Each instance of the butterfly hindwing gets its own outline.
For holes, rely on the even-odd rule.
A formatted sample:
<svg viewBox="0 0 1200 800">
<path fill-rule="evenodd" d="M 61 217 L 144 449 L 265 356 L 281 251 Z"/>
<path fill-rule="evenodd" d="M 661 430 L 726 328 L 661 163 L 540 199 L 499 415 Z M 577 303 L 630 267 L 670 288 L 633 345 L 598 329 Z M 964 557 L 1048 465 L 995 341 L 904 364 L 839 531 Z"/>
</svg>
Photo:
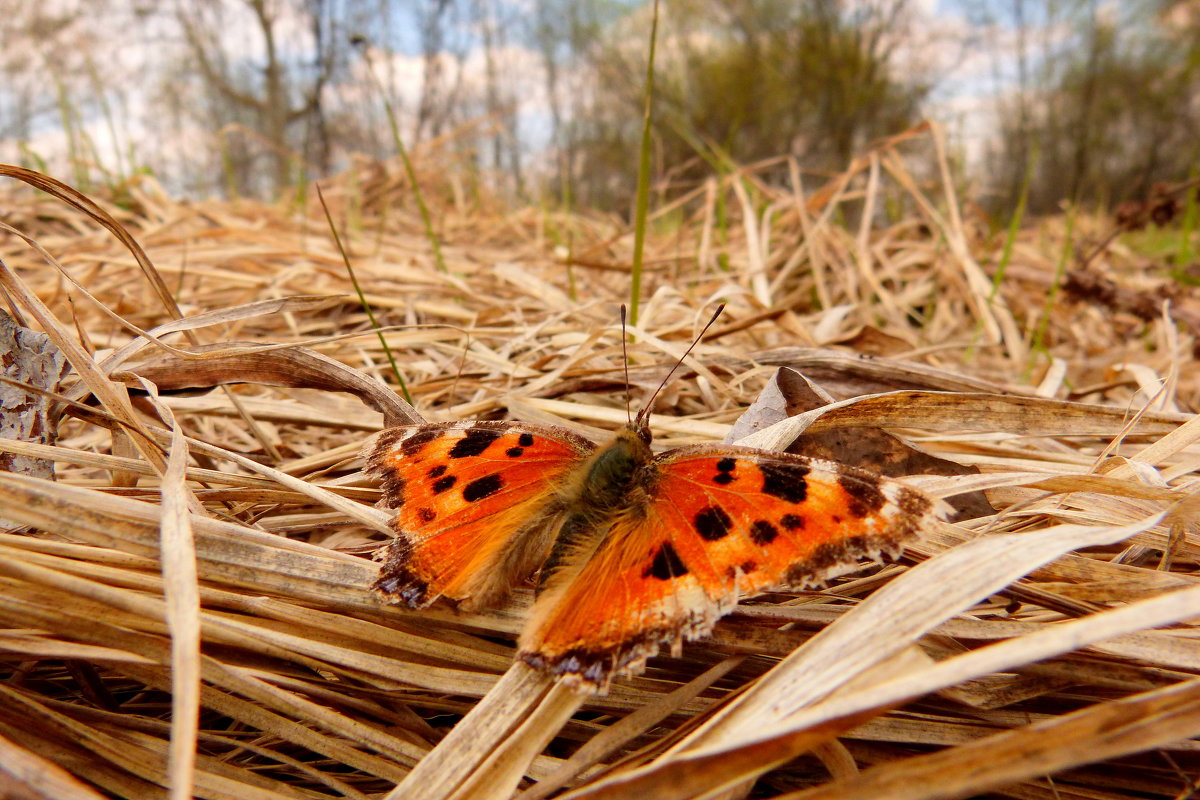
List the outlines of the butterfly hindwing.
<svg viewBox="0 0 1200 800">
<path fill-rule="evenodd" d="M 707 634 L 719 618 L 733 608 L 739 598 L 774 588 L 798 589 L 818 585 L 857 566 L 860 559 L 895 555 L 935 513 L 934 503 L 924 495 L 897 482 L 839 464 L 747 448 L 702 446 L 672 450 L 645 465 L 642 483 L 646 488 L 612 524 L 591 553 L 556 574 L 536 603 L 533 618 L 520 642 L 521 657 L 530 664 L 586 685 L 604 685 L 615 676 L 633 674 L 665 643 L 672 645 Z"/>
<path fill-rule="evenodd" d="M 562 428 L 507 422 L 473 422 L 392 428 L 379 435 L 365 450 L 368 471 L 383 477 L 381 506 L 397 510 L 392 523 L 398 537 L 387 548 L 381 573 L 373 588 L 387 600 L 421 608 L 443 595 L 472 607 L 486 607 L 500 602 L 510 589 L 534 571 L 547 554 L 554 526 L 547 524 L 561 498 L 564 482 L 596 448 L 589 440 Z"/>
</svg>

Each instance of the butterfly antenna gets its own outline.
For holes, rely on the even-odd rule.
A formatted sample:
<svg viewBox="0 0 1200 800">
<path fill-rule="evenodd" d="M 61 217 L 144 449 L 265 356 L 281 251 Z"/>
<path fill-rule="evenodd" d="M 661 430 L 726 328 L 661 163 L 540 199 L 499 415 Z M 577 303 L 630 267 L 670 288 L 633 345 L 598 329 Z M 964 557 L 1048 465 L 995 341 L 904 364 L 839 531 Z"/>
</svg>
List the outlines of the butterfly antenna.
<svg viewBox="0 0 1200 800">
<path fill-rule="evenodd" d="M 627 342 L 626 321 L 627 309 L 624 303 L 620 307 L 621 329 L 621 339 L 626 389 L 626 403 L 627 419 L 630 426 L 632 426 L 632 419 L 630 407 L 630 390 L 629 365 L 626 340 Z"/>
<path fill-rule="evenodd" d="M 693 341 L 682 356 L 677 361 L 640 411 L 636 417 L 636 423 L 641 424 L 644 416 L 648 415 L 657 396 L 667 384 L 674 373 L 687 357 L 698 343 L 702 341 L 704 335 L 722 313 L 726 304 L 722 303 L 716 310 L 712 317 Z"/>
</svg>

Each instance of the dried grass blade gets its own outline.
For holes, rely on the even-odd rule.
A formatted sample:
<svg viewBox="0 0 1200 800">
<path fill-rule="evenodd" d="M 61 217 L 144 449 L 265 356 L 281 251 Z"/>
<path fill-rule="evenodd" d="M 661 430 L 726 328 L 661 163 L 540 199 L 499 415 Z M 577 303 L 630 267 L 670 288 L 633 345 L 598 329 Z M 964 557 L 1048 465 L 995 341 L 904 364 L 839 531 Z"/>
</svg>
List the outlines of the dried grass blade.
<svg viewBox="0 0 1200 800">
<path fill-rule="evenodd" d="M 230 307 L 218 308 L 173 320 L 146 331 L 131 326 L 139 335 L 112 353 L 101 363 L 101 367 L 111 372 L 117 368 L 135 353 L 152 344 L 166 351 L 185 357 L 189 350 L 167 346 L 159 340 L 170 333 L 196 330 L 213 325 L 224 324 L 280 313 L 290 313 L 320 310 L 346 300 L 342 295 L 303 295 L 255 301 Z"/>
<path fill-rule="evenodd" d="M 208 684 L 200 689 L 204 706 L 349 765 L 387 779 L 399 780 L 405 772 L 394 761 L 413 763 L 425 752 L 412 744 L 299 695 L 274 687 L 244 668 L 227 665 L 212 657 L 201 657 L 201 675 Z M 162 634 L 163 602 L 141 592 L 115 588 L 31 564 L 0 560 L 0 570 L 33 583 L 61 590 L 61 594 L 48 601 L 22 607 L 9 595 L 0 595 L 0 613 L 11 619 L 14 611 L 22 611 L 21 625 L 52 630 L 82 641 L 103 644 L 117 643 L 153 661 L 156 666 L 170 662 L 170 646 Z M 160 666 L 143 667 L 127 662 L 112 666 L 145 685 L 168 691 L 172 685 L 171 674 Z M 385 759 L 362 752 L 350 743 L 388 754 Z M 103 605 L 83 602 L 84 597 Z M 274 657 L 287 659 L 286 651 Z M 301 725 L 283 714 L 305 722 Z M 256 651 L 252 642 L 245 650 Z M 248 698 L 248 702 L 226 692 Z M 19 595 L 31 596 L 27 589 Z M 148 628 L 154 633 L 138 632 Z"/>
<path fill-rule="evenodd" d="M 759 215 L 745 188 L 742 177 L 735 174 L 730 178 L 730 183 L 741 206 L 744 219 L 748 221 L 744 228 L 746 239 L 745 246 L 750 287 L 755 297 L 764 308 L 772 308 L 771 287 L 768 280 L 762 243 L 755 222 L 759 219 Z"/>
<path fill-rule="evenodd" d="M 330 643 L 325 637 L 310 638 L 308 632 L 296 633 L 270 629 L 260 624 L 245 623 L 235 617 L 220 619 L 205 617 L 205 632 L 212 641 L 242 645 L 252 650 L 255 642 L 270 656 L 269 649 L 278 649 L 277 658 L 293 654 L 294 660 L 312 660 L 313 669 L 327 669 L 335 667 L 355 673 L 358 678 L 368 683 L 384 683 L 373 678 L 382 677 L 387 682 L 443 693 L 482 696 L 497 682 L 494 676 L 474 671 L 406 662 L 390 657 L 377 655 L 354 648 L 352 641 L 340 646 Z"/>
<path fill-rule="evenodd" d="M 370 599 L 367 589 L 379 569 L 369 561 L 230 523 L 198 517 L 192 519 L 201 571 L 204 578 L 304 600 L 378 610 L 379 604 Z M 158 555 L 157 510 L 149 504 L 64 484 L 60 484 L 0 472 L 0 504 L 12 509 L 10 516 L 22 523 L 82 541 L 156 559 Z"/>
<path fill-rule="evenodd" d="M 546 746 L 579 708 L 585 698 L 562 683 L 556 683 L 542 700 L 510 735 L 495 747 L 484 762 L 474 769 L 470 777 L 452 796 L 452 800 L 507 800 L 511 798 L 531 762 Z"/>
<path fill-rule="evenodd" d="M 272 685 L 249 670 L 224 664 L 205 658 L 205 680 L 227 689 L 229 693 L 222 692 L 224 703 L 206 691 L 205 705 L 220 710 L 240 708 L 240 712 L 229 714 L 240 718 L 260 707 L 272 718 L 259 718 L 262 730 L 286 735 L 287 740 L 305 744 L 315 751 L 386 779 L 398 779 L 405 771 L 404 767 L 415 762 L 425 754 L 424 749 L 377 728 L 358 721 L 307 698 Z M 240 700 L 235 694 L 254 702 L 248 703 Z M 365 752 L 369 748 L 381 755 Z M 299 724 L 288 717 L 304 721 Z"/>
<path fill-rule="evenodd" d="M 944 143 L 935 126 L 931 126 L 942 173 L 943 188 L 950 200 L 949 205 L 951 220 L 947 220 L 921 191 L 913 177 L 900 160 L 891 153 L 884 163 L 886 168 L 917 203 L 925 214 L 943 234 L 968 282 L 971 292 L 969 296 L 974 312 L 974 316 L 986 331 L 986 341 L 1003 343 L 1011 356 L 1020 361 L 1024 357 L 1025 345 L 1014 316 L 1002 299 L 993 296 L 991 282 L 970 252 L 957 207 L 957 199 L 952 196 L 954 184 L 949 173 L 945 155 Z"/>
<path fill-rule="evenodd" d="M 405 800 L 416 796 L 426 800 L 448 800 L 533 711 L 551 689 L 551 679 L 518 661 L 512 666 L 492 689 L 413 770 L 410 774 L 387 795 L 385 800 Z"/>
<path fill-rule="evenodd" d="M 171 440 L 167 466 L 162 479 L 161 559 L 166 618 L 171 644 L 171 725 L 167 773 L 170 800 L 188 800 L 193 792 L 200 705 L 200 603 L 195 548 L 189 510 L 201 506 L 186 484 L 188 445 L 169 409 L 159 403 L 154 385 L 143 382 L 164 421 L 171 425 Z"/>
<path fill-rule="evenodd" d="M 647 766 L 584 787 L 560 796 L 562 800 L 680 800 L 718 796 L 722 790 L 734 787 L 759 774 L 767 767 L 782 763 L 827 741 L 871 717 L 874 712 L 865 712 L 860 719 L 845 719 L 815 730 L 803 730 L 784 736 L 744 745 L 718 757 L 706 754 L 688 758 L 665 769 Z"/>
<path fill-rule="evenodd" d="M 147 463 L 139 459 L 124 458 L 107 454 L 0 438 L 0 453 L 10 453 L 55 462 L 108 470 L 129 472 L 139 475 L 153 476 L 157 474 Z M 203 481 L 207 484 L 225 484 L 242 487 L 270 488 L 276 485 L 268 480 L 247 476 L 240 476 L 207 469 L 189 468 L 186 473 L 189 480 Z"/>
<path fill-rule="evenodd" d="M 204 678 L 221 688 L 202 686 L 202 700 L 205 707 L 284 741 L 312 750 L 340 763 L 389 780 L 400 780 L 405 774 L 403 764 L 415 762 L 423 752 L 410 743 L 353 720 L 324 706 L 273 686 L 243 670 L 205 659 Z M 123 672 L 147 685 L 166 690 L 168 682 L 160 670 L 127 668 Z M 387 755 L 381 757 L 359 748 L 369 747 Z"/>
<path fill-rule="evenodd" d="M 368 683 L 399 684 L 440 692 L 482 696 L 495 682 L 493 676 L 472 671 L 429 666 L 365 652 L 355 647 L 355 639 L 344 641 L 315 629 L 307 629 L 300 621 L 291 621 L 302 632 L 291 633 L 285 625 L 272 627 L 257 620 L 247 620 L 244 615 L 225 615 L 206 610 L 202 618 L 205 641 L 237 648 L 269 658 L 297 662 L 316 671 L 329 670 L 347 672 Z M 0 569 L 43 587 L 61 591 L 68 600 L 42 604 L 63 609 L 76 607 L 85 615 L 98 613 L 82 605 L 83 597 L 109 607 L 99 609 L 100 616 L 131 629 L 161 633 L 162 603 L 140 591 L 131 592 L 31 562 L 13 559 L 6 553 L 6 562 Z M 147 645 L 137 651 L 158 659 L 157 648 Z M 27 617 L 21 621 L 25 626 L 40 626 L 44 619 Z M 248 612 L 256 611 L 261 604 L 244 603 L 241 610 Z M 136 658 L 121 655 L 117 660 L 137 662 Z M 19 596 L 30 598 L 30 590 L 26 587 Z M 0 602 L 0 613 L 10 609 Z M 426 652 L 437 652 L 431 647 L 423 647 Z M 121 609 L 124 614 L 114 614 L 114 609 Z"/>
<path fill-rule="evenodd" d="M 868 426 L 889 427 L 911 427 L 934 431 L 985 431 L 1027 435 L 1110 435 L 1128 420 L 1129 412 L 1122 408 L 1041 398 L 990 394 L 917 391 L 895 391 L 852 398 L 796 415 L 745 438 L 739 444 L 767 449 L 783 449 L 801 433 L 844 427 Z M 1132 432 L 1140 434 L 1164 434 L 1194 419 L 1191 414 L 1144 414 Z"/>
<path fill-rule="evenodd" d="M 82 350 L 68 337 L 60 335 L 57 339 L 50 329 L 59 330 L 60 325 L 35 296 L 31 310 L 84 380 L 84 384 L 105 406 L 106 410 L 124 425 L 125 429 L 114 432 L 114 450 L 118 449 L 129 433 L 133 433 L 133 444 L 159 472 L 165 468 L 165 461 L 139 438 L 143 433 L 130 409 L 127 395 L 115 391 L 115 384 L 110 386 L 106 379 L 94 377 L 105 372 L 87 357 L 71 357 Z M 23 171 L 35 177 L 40 188 L 86 211 L 116 234 L 130 249 L 170 315 L 176 319 L 183 314 L 159 274 L 138 243 L 123 226 L 84 196 L 54 180 L 28 170 Z M 111 311 L 82 286 L 34 239 L 0 222 L 0 229 L 7 230 L 24 240 L 90 299 L 100 310 L 123 326 L 146 338 L 151 338 L 148 333 Z M 224 393 L 260 444 L 277 461 L 281 459 L 279 453 L 253 417 L 245 412 L 238 397 L 225 388 Z M 9 284 L 20 280 L 0 261 L 0 284 L 11 291 Z M 190 328 L 183 328 L 193 343 L 198 342 Z M 0 164 L 0 175 L 11 169 L 22 169 Z M 68 351 L 58 338 L 72 342 L 72 349 Z M 174 348 L 157 341 L 159 347 L 168 351 Z M 22 297 L 29 306 L 28 292 L 22 292 Z M 84 201 L 82 205 L 76 201 L 75 196 Z"/>
<path fill-rule="evenodd" d="M 782 347 L 749 352 L 746 359 L 736 359 L 725 356 L 720 360 L 736 371 L 746 371 L 757 363 L 792 368 L 831 392 L 840 384 L 848 385 L 849 389 L 836 391 L 839 396 L 848 397 L 877 393 L 887 390 L 919 388 L 936 391 L 1002 393 L 1002 384 L 913 361 L 900 361 L 887 358 L 864 359 L 855 355 L 824 347 Z"/>
<path fill-rule="evenodd" d="M 1170 458 L 1179 456 L 1181 451 L 1200 440 L 1200 415 L 1197 415 L 1152 443 L 1138 453 L 1136 457 L 1138 461 L 1154 465 L 1158 465 Z"/>
<path fill-rule="evenodd" d="M 153 662 L 145 657 L 114 648 L 89 645 L 53 639 L 43 636 L 23 635 L 19 632 L 6 632 L 0 635 L 0 652 L 24 654 L 37 659 L 71 659 L 101 663 L 126 661 L 130 663 L 144 664 Z"/>
<path fill-rule="evenodd" d="M 103 800 L 104 796 L 90 788 L 53 762 L 0 735 L 0 771 L 17 783 L 15 787 L 0 779 L 0 795 L 8 796 L 9 790 L 14 798 L 28 797 L 32 800 L 43 798 L 50 800 Z"/>
<path fill-rule="evenodd" d="M 173 296 L 141 246 L 125 227 L 90 198 L 73 188 L 44 174 L 20 166 L 0 164 L 0 174 L 20 180 L 57 198 L 85 213 L 112 233 L 132 254 L 165 309 L 174 317 L 182 316 Z"/>
<path fill-rule="evenodd" d="M 279 484 L 306 496 L 343 514 L 347 517 L 382 533 L 393 535 L 389 515 L 342 497 L 314 483 L 297 478 L 230 451 L 189 437 L 186 441 L 193 450 L 232 461 L 244 468 L 270 478 Z"/>
<path fill-rule="evenodd" d="M 681 708 L 743 662 L 743 657 L 733 657 L 720 662 L 696 678 L 665 695 L 654 698 L 591 738 L 551 774 L 520 795 L 521 800 L 541 800 L 561 788 L 585 770 L 597 764 L 605 757 L 660 722 L 671 714 L 680 712 Z"/>
<path fill-rule="evenodd" d="M 1081 764 L 1090 763 L 1160 747 L 1200 733 L 1200 680 L 1193 680 L 1126 698 L 1100 703 L 1073 713 L 935 753 L 869 768 L 858 777 L 779 796 L 776 800 L 872 800 L 883 797 L 893 800 L 948 800 L 970 797 Z"/>
<path fill-rule="evenodd" d="M 253 347 L 231 352 L 227 343 L 191 348 L 182 352 L 194 357 L 180 357 L 172 353 L 158 353 L 150 359 L 130 366 L 129 370 L 154 383 L 161 389 L 204 388 L 240 382 L 299 388 L 309 388 L 350 393 L 384 415 L 384 427 L 408 424 L 419 424 L 426 421 L 414 408 L 384 385 L 333 359 L 303 347 L 262 349 Z"/>
<path fill-rule="evenodd" d="M 864 204 L 858 232 L 854 239 L 851 257 L 863 283 L 882 306 L 881 313 L 892 319 L 900 317 L 902 313 L 895 300 L 881 280 L 873 256 L 870 239 L 870 232 L 876 216 L 875 209 L 879 191 L 879 182 L 880 160 L 878 151 L 873 151 L 868 154 L 866 185 L 864 192 Z M 865 305 L 868 298 L 862 293 L 859 297 L 859 303 Z"/>
<path fill-rule="evenodd" d="M 161 771 L 162 759 L 157 759 L 141 748 L 129 746 L 128 742 L 91 727 L 46 706 L 22 692 L 0 683 L 0 698 L 8 708 L 10 714 L 23 716 L 27 722 L 37 720 L 36 728 L 39 734 L 51 736 L 81 746 L 94 755 L 104 759 L 141 778 L 161 785 Z"/>
</svg>

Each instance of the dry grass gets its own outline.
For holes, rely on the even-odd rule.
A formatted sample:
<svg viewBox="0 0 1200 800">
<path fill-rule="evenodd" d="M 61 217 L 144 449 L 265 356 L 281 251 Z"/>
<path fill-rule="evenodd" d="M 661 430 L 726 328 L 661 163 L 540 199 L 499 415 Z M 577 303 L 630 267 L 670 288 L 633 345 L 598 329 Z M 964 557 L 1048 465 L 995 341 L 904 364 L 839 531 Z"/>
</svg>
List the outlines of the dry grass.
<svg viewBox="0 0 1200 800">
<path fill-rule="evenodd" d="M 804 412 L 752 435 L 759 447 L 786 446 L 803 430 L 807 446 L 870 465 L 919 463 L 913 482 L 942 497 L 970 497 L 978 516 L 931 531 L 901 564 L 867 570 L 820 592 L 759 597 L 720 623 L 714 635 L 600 696 L 579 697 L 510 662 L 529 590 L 515 606 L 484 615 L 381 607 L 366 591 L 377 569 L 367 557 L 388 532 L 356 453 L 370 431 L 414 417 L 377 379 L 395 383 L 316 206 L 303 215 L 253 204 L 176 203 L 147 183 L 134 188 L 129 207 L 96 206 L 31 174 L 16 175 L 52 193 L 6 188 L 0 278 L 7 306 L 23 326 L 45 332 L 73 368 L 54 396 L 68 402 L 56 443 L 0 439 L 0 451 L 57 466 L 57 480 L 0 472 L 0 514 L 17 527 L 0 537 L 0 797 L 403 798 L 661 798 L 919 798 L 994 795 L 1017 798 L 1187 797 L 1200 779 L 1200 703 L 1195 472 L 1200 460 L 1193 331 L 1065 293 L 1046 303 L 1064 245 L 1061 220 L 1023 232 L 999 293 L 991 285 L 1001 243 L 975 216 L 964 220 L 944 170 L 919 183 L 906 168 L 902 148 L 938 140 L 917 130 L 867 154 L 845 174 L 807 195 L 769 188 L 750 169 L 661 213 L 650 238 L 645 302 L 630 352 L 635 404 L 681 353 L 719 299 L 729 310 L 661 400 L 652 422 L 660 444 L 722 439 L 736 422 L 773 423 L 767 386 Z M 343 240 L 421 415 L 441 420 L 505 416 L 568 424 L 596 437 L 625 419 L 618 307 L 628 291 L 631 232 L 604 218 L 500 207 L 434 175 L 428 175 L 449 271 L 437 271 L 396 167 L 364 169 L 324 186 Z M 1162 285 L 1150 263 L 1113 244 L 1088 267 L 1136 293 Z M 754 224 L 719 229 L 713 204 L 720 191 Z M 779 364 L 800 370 L 835 402 L 771 378 Z M 970 470 L 950 469 L 879 433 L 881 427 Z M 1079 244 L 1105 235 L 1106 221 L 1077 220 Z M 570 235 L 576 245 L 570 270 L 553 248 Z M 1029 351 L 1044 314 L 1046 353 Z M 1175 312 L 1191 313 L 1188 293 L 1175 291 Z M 912 211 L 882 223 L 889 202 Z"/>
</svg>

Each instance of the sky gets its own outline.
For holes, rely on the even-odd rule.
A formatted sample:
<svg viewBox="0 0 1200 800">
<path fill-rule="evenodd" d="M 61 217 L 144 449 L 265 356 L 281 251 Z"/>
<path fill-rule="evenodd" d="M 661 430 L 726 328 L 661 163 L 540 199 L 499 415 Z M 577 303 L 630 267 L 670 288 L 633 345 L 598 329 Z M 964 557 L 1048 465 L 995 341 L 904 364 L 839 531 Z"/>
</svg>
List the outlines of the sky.
<svg viewBox="0 0 1200 800">
<path fill-rule="evenodd" d="M 164 107 L 150 90 L 148 74 L 177 60 L 183 49 L 179 29 L 168 19 L 130 13 L 137 5 L 107 0 L 128 15 L 103 15 L 104 25 L 81 25 L 58 36 L 52 49 L 40 47 L 37 38 L 2 42 L 3 59 L 27 69 L 9 72 L 8 84 L 0 85 L 0 158 L 11 161 L 36 153 L 49 164 L 63 163 L 73 137 L 63 125 L 63 106 L 76 109 L 78 130 L 109 169 L 119 172 L 138 159 L 156 161 L 185 159 L 195 152 L 195 137 L 212 137 L 212 130 L 177 126 L 172 138 L 161 135 L 154 125 L 164 118 Z M 1015 89 L 1017 38 L 1012 15 L 1015 0 L 914 0 L 913 35 L 901 45 L 899 58 L 938 77 L 926 110 L 960 140 L 969 160 L 978 159 L 995 127 L 994 98 Z M 371 26 L 393 49 L 389 55 L 376 50 L 376 65 L 402 115 L 416 106 L 423 68 L 409 2 L 395 4 L 396 14 L 386 28 Z M 504 77 L 520 87 L 515 92 L 521 102 L 518 129 L 531 155 L 544 148 L 549 108 L 537 54 L 514 40 L 501 52 Z M 250 63 L 262 52 L 263 42 L 239 0 L 221 0 L 227 7 L 220 27 L 226 48 Z M 466 88 L 482 85 L 485 65 L 478 48 L 476 30 L 463 18 L 450 44 L 463 58 L 452 66 Z M 298 14 L 282 20 L 277 37 L 280 48 L 302 52 L 310 46 L 309 20 Z M 351 69 L 349 83 L 327 88 L 332 100 L 366 102 L 371 89 L 361 63 Z M 22 95 L 43 109 L 25 130 L 14 131 L 4 120 Z M 1026 0 L 1029 35 L 1055 36 L 1044 12 L 1050 3 Z M 70 10 L 89 0 L 42 0 L 42 6 Z M 499 0 L 501 13 L 533 0 Z M 84 53 L 91 53 L 91 63 L 81 63 Z M 188 90 L 182 81 L 177 89 L 181 95 Z M 981 18 L 981 11 L 992 18 L 988 25 Z M 213 7 L 210 1 L 195 7 Z"/>
</svg>

